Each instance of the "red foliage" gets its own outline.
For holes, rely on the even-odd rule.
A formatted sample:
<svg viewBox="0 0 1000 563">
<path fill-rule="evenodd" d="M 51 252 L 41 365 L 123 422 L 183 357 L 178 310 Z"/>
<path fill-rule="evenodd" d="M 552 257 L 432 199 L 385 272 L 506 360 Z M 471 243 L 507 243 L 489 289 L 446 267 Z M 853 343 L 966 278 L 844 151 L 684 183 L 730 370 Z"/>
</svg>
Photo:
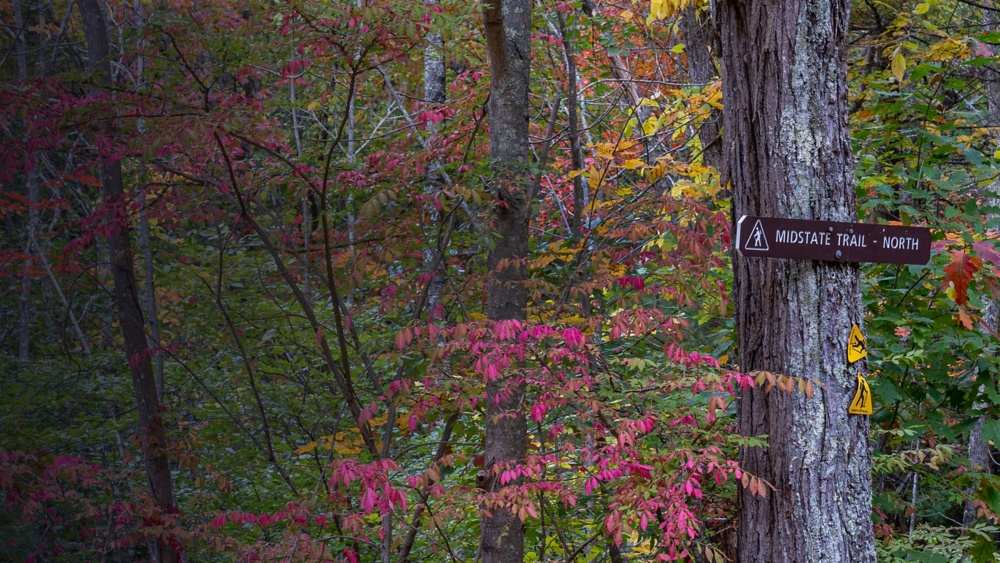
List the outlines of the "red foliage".
<svg viewBox="0 0 1000 563">
<path fill-rule="evenodd" d="M 968 286 L 975 273 L 979 271 L 982 267 L 982 260 L 976 256 L 972 256 L 963 251 L 957 250 L 951 253 L 951 262 L 944 269 L 946 276 L 945 281 L 947 285 L 954 289 L 955 296 L 955 300 L 958 305 L 963 305 L 968 302 Z"/>
</svg>

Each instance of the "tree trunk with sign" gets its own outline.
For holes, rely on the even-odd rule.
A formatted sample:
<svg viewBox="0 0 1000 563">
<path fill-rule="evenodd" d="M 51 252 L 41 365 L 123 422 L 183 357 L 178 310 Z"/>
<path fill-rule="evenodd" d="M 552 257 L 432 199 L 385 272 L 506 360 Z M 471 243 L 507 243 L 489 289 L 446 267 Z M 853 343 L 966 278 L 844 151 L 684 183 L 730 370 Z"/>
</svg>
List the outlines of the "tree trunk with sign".
<svg viewBox="0 0 1000 563">
<path fill-rule="evenodd" d="M 739 407 L 739 430 L 743 436 L 767 436 L 768 447 L 746 447 L 739 453 L 742 470 L 771 484 L 762 495 L 759 487 L 740 488 L 739 559 L 745 562 L 839 561 L 862 562 L 875 560 L 871 510 L 871 463 L 867 417 L 848 413 L 864 360 L 848 365 L 846 351 L 851 325 L 862 321 L 858 267 L 854 264 L 745 257 L 734 255 L 734 290 L 741 370 L 745 373 L 761 371 L 813 382 L 811 394 L 797 384 L 792 393 L 762 385 L 744 391 Z M 847 126 L 846 36 L 850 6 L 848 0 L 780 0 L 766 3 L 743 0 L 720 1 L 724 96 L 724 150 L 728 179 L 732 182 L 734 218 L 745 215 L 856 222 L 853 162 Z"/>
</svg>

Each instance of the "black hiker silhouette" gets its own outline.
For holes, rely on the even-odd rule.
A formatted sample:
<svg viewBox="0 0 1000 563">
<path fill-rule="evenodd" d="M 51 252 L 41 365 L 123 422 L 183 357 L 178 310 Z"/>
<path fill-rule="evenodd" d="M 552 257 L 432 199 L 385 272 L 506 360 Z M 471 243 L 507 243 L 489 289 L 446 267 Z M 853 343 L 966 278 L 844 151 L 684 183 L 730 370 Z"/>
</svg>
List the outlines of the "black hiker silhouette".
<svg viewBox="0 0 1000 563">
<path fill-rule="evenodd" d="M 856 349 L 860 353 L 866 351 L 866 345 L 864 339 L 860 336 L 856 335 L 853 339 L 851 346 Z"/>
<path fill-rule="evenodd" d="M 868 393 L 867 386 L 859 376 L 858 383 L 858 389 L 857 400 L 854 402 L 857 409 L 866 409 L 867 397 Z"/>
</svg>

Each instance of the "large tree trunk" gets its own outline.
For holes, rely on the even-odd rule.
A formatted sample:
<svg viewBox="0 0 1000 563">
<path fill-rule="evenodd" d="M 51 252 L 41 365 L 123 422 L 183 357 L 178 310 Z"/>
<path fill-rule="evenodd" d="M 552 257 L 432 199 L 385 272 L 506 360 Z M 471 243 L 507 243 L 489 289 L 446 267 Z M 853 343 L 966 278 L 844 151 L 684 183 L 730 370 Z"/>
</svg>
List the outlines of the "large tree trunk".
<svg viewBox="0 0 1000 563">
<path fill-rule="evenodd" d="M 846 342 L 852 324 L 862 322 L 858 267 L 845 264 L 735 257 L 734 295 L 742 372 L 764 370 L 819 382 L 812 397 L 753 387 L 744 393 L 739 404 L 739 431 L 746 436 L 768 435 L 768 446 L 740 450 L 740 467 L 774 485 L 765 498 L 740 489 L 739 558 L 743 562 L 846 561 L 855 563 L 875 560 L 871 512 L 871 460 L 867 417 L 847 414 L 863 362 L 846 366 Z M 845 221 L 856 221 L 853 163 L 847 125 L 846 36 L 850 6 L 848 0 L 778 0 L 774 2 L 723 0 L 719 5 L 722 40 L 725 133 L 724 152 L 733 191 L 733 214 Z"/>
<path fill-rule="evenodd" d="M 165 514 L 174 511 L 174 498 L 168 457 L 165 452 L 165 433 L 161 419 L 156 384 L 148 348 L 135 273 L 133 256 L 123 201 L 124 194 L 121 162 L 114 159 L 102 159 L 100 163 L 100 177 L 106 207 L 113 208 L 121 207 L 123 213 L 111 213 L 106 237 L 110 255 L 109 260 L 114 282 L 114 297 L 125 348 L 126 359 L 129 363 L 139 418 L 140 442 L 151 495 Z M 109 59 L 109 40 L 105 15 L 99 0 L 77 0 L 87 42 L 88 65 L 98 84 L 109 85 L 111 81 L 111 67 Z M 157 544 L 157 561 L 171 563 L 179 560 L 179 552 L 168 541 Z M 107 120 L 100 125 L 105 133 L 112 132 L 114 125 L 113 121 Z"/>
<path fill-rule="evenodd" d="M 500 235 L 488 257 L 489 270 L 487 316 L 490 321 L 526 320 L 527 294 L 524 284 L 527 276 L 524 261 L 528 250 L 529 188 L 527 164 L 529 151 L 528 134 L 531 10 L 531 0 L 493 0 L 485 6 L 483 14 L 491 74 L 489 108 L 490 140 L 493 177 L 491 189 L 494 199 L 492 206 L 493 228 Z M 525 383 L 513 374 L 506 374 L 486 383 L 485 479 L 479 484 L 489 491 L 499 491 L 501 487 L 493 472 L 495 467 L 520 463 L 525 458 L 527 425 L 523 405 Z M 507 509 L 491 507 L 481 520 L 480 546 L 483 563 L 519 563 L 523 560 L 524 526 L 517 516 Z"/>
</svg>

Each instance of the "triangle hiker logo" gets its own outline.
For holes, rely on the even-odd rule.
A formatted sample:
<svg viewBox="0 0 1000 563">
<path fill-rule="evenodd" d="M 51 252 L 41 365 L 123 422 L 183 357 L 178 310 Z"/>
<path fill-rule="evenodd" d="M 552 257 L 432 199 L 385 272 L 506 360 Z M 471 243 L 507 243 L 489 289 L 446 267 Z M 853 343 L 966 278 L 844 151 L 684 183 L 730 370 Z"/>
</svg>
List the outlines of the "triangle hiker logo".
<svg viewBox="0 0 1000 563">
<path fill-rule="evenodd" d="M 769 247 L 762 223 L 758 218 L 744 245 L 744 250 L 755 251 L 768 251 Z"/>
</svg>

